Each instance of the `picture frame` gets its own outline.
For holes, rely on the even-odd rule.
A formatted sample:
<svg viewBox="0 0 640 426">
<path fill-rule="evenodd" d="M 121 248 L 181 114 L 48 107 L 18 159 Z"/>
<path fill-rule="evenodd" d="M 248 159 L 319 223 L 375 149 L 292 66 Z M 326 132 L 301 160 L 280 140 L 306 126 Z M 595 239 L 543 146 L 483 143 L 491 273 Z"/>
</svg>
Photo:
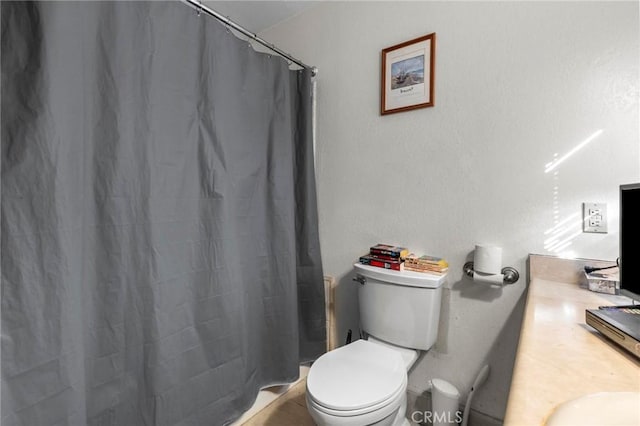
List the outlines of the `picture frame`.
<svg viewBox="0 0 640 426">
<path fill-rule="evenodd" d="M 383 115 L 434 106 L 435 50 L 436 32 L 386 48 L 382 50 L 381 90 L 381 115 Z"/>
</svg>

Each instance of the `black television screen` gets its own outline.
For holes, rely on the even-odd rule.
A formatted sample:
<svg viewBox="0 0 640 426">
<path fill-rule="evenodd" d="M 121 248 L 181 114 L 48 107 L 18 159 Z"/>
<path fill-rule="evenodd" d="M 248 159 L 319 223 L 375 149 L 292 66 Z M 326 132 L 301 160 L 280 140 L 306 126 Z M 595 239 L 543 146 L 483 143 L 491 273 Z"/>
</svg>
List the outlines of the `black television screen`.
<svg viewBox="0 0 640 426">
<path fill-rule="evenodd" d="M 640 183 L 620 186 L 620 285 L 621 293 L 635 300 L 640 301 Z"/>
</svg>

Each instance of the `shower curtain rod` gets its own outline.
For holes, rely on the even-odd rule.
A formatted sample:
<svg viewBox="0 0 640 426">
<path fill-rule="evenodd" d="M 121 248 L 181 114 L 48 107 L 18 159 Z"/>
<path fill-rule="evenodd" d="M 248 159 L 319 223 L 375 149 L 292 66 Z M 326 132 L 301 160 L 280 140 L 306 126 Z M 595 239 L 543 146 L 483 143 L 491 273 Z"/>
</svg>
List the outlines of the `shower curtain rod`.
<svg viewBox="0 0 640 426">
<path fill-rule="evenodd" d="M 272 44 L 263 39 L 256 34 L 249 31 L 240 25 L 203 4 L 198 0 L 180 0 L 190 6 L 199 12 L 204 12 L 209 15 L 220 21 L 229 27 L 252 39 L 286 59 L 302 67 L 303 68 L 311 70 L 312 76 L 315 76 L 318 72 L 317 67 L 308 65 L 301 61 L 293 57 Z"/>
</svg>

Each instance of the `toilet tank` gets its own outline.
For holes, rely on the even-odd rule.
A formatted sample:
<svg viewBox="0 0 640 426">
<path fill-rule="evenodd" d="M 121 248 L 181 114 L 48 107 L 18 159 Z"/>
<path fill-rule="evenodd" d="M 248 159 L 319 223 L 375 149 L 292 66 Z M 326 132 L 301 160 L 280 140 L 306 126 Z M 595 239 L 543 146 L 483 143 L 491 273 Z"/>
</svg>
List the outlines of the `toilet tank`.
<svg viewBox="0 0 640 426">
<path fill-rule="evenodd" d="M 436 342 L 443 286 L 446 281 L 446 275 L 437 275 L 408 271 L 396 271 L 359 264 L 354 265 L 357 277 L 360 282 L 358 292 L 361 328 L 368 334 L 385 341 L 399 346 L 416 349 L 427 350 Z"/>
</svg>

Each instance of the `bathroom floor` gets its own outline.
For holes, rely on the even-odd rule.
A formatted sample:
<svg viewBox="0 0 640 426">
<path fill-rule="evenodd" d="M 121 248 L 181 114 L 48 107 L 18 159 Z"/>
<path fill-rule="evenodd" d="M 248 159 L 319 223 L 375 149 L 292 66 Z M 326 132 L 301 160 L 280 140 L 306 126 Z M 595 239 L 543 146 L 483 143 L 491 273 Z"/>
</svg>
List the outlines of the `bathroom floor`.
<svg viewBox="0 0 640 426">
<path fill-rule="evenodd" d="M 306 380 L 302 380 L 288 391 L 287 393 L 279 398 L 242 424 L 242 426 L 314 426 L 315 424 L 308 413 L 306 406 L 305 398 Z"/>
</svg>

